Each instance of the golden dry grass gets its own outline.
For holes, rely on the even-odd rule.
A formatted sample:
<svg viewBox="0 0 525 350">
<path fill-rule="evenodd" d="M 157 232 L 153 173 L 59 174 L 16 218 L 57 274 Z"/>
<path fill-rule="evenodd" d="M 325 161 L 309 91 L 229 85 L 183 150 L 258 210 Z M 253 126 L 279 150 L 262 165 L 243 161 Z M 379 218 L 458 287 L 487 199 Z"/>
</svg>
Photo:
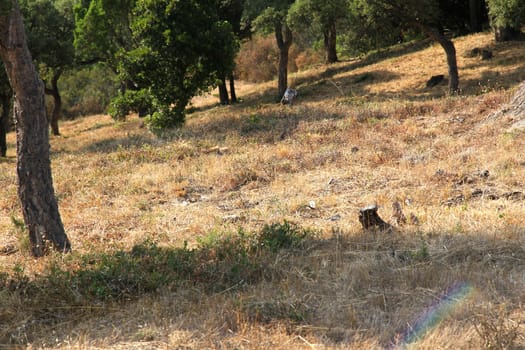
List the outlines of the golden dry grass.
<svg viewBox="0 0 525 350">
<path fill-rule="evenodd" d="M 53 175 L 63 221 L 76 254 L 125 252 L 149 238 L 164 247 L 198 246 L 198 240 L 214 232 L 257 231 L 265 224 L 288 220 L 317 231 L 317 236 L 305 243 L 303 252 L 280 251 L 268 264 L 272 277 L 257 283 L 211 293 L 196 287 L 167 288 L 123 302 L 110 302 L 97 305 L 66 305 L 59 322 L 49 322 L 45 312 L 31 313 L 24 307 L 24 295 L 8 294 L 0 302 L 0 339 L 8 346 L 68 349 L 106 348 L 123 349 L 330 349 L 403 347 L 403 334 L 418 326 L 418 320 L 438 309 L 436 321 L 420 332 L 407 349 L 468 349 L 501 345 L 510 338 L 512 346 L 525 346 L 523 302 L 525 282 L 525 160 L 523 130 L 508 131 L 509 119 L 488 117 L 508 100 L 517 84 L 525 78 L 524 47 L 522 43 L 495 44 L 488 33 L 456 39 L 462 96 L 446 97 L 446 83 L 429 90 L 424 85 L 431 75 L 447 73 L 443 51 L 436 44 L 408 54 L 393 51 L 294 74 L 292 80 L 300 95 L 292 108 L 274 103 L 274 83 L 237 85 L 243 103 L 233 106 L 216 106 L 216 95 L 195 98 L 186 126 L 160 140 L 149 133 L 135 116 L 117 124 L 104 114 L 61 123 L 63 136 L 51 138 Z M 23 246 L 23 235 L 13 222 L 22 218 L 16 194 L 14 135 L 10 133 L 8 157 L 0 162 L 0 244 Z M 357 218 L 358 208 L 377 202 L 380 216 L 389 220 L 393 201 L 400 201 L 407 216 L 416 217 L 390 235 L 363 233 Z M 55 255 L 34 261 L 23 248 L 14 255 L 0 256 L 1 270 L 9 274 L 22 270 L 29 276 L 46 273 L 51 263 L 60 264 L 61 259 Z M 465 56 L 474 47 L 491 47 L 495 58 L 487 62 Z M 437 307 L 451 295 L 452 303 L 446 312 Z M 454 286 L 464 285 L 468 292 L 453 294 Z M 300 321 L 293 319 L 296 312 L 301 314 Z"/>
</svg>

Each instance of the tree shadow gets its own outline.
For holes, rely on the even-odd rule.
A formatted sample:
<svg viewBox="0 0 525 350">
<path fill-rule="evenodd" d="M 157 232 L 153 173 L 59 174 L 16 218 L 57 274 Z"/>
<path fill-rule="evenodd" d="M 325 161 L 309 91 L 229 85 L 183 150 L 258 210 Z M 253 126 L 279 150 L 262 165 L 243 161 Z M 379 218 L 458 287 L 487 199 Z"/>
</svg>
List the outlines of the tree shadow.
<svg viewBox="0 0 525 350">
<path fill-rule="evenodd" d="M 275 143 L 291 137 L 300 123 L 305 122 L 307 123 L 322 120 L 335 120 L 347 117 L 345 113 L 335 110 L 330 110 L 308 106 L 302 106 L 299 101 L 296 105 L 292 106 L 286 105 L 279 105 L 274 108 L 261 108 L 251 111 L 244 109 L 231 113 L 220 118 L 209 118 L 205 120 L 201 120 L 197 123 L 184 126 L 179 137 L 191 139 L 207 138 L 221 143 L 227 135 L 233 133 L 245 139 L 249 139 L 261 143 Z"/>
<path fill-rule="evenodd" d="M 0 275 L 2 296 L 7 299 L 23 296 L 25 302 L 17 306 L 19 312 L 1 329 L 0 342 L 18 347 L 29 341 L 35 345 L 47 343 L 51 337 L 66 341 L 65 324 L 75 332 L 75 327 L 91 320 L 104 318 L 109 330 L 124 321 L 128 325 L 119 336 L 123 342 L 136 338 L 141 331 L 143 323 L 136 314 L 125 313 L 118 318 L 107 318 L 113 311 L 133 307 L 135 300 L 150 296 L 158 305 L 142 316 L 153 322 L 171 318 L 170 325 L 179 324 L 175 320 L 182 314 L 203 321 L 217 308 L 216 322 L 225 327 L 224 332 L 216 332 L 214 342 L 226 341 L 236 330 L 249 324 L 264 327 L 284 323 L 291 334 L 303 334 L 305 330 L 328 346 L 351 344 L 355 335 L 365 329 L 370 330 L 360 335 L 386 345 L 405 332 L 406 325 L 417 321 L 418 315 L 442 300 L 447 300 L 454 286 L 461 285 L 476 291 L 477 301 L 519 307 L 524 280 L 515 280 L 525 272 L 525 250 L 522 245 L 523 235 L 500 237 L 479 233 L 442 232 L 421 236 L 399 230 L 395 233 L 370 232 L 348 235 L 335 230 L 332 237 L 322 239 L 294 225 L 284 223 L 252 235 L 241 233 L 211 237 L 195 249 L 163 247 L 147 241 L 128 251 L 74 255 L 55 261 L 43 275 L 31 279 L 19 271 L 12 276 Z M 205 332 L 206 322 L 195 322 L 180 329 L 199 334 Z M 82 341 L 92 343 L 112 333 L 95 332 L 82 335 Z M 226 305 L 211 305 L 203 300 L 214 299 Z M 282 283 L 288 286 L 287 291 L 276 288 Z M 462 317 L 475 316 L 472 312 L 466 312 Z M 268 285 L 275 286 L 272 293 L 266 289 Z M 185 310 L 177 304 L 189 305 Z M 179 298 L 172 302 L 170 296 Z"/>
<path fill-rule="evenodd" d="M 0 163 L 12 164 L 16 163 L 16 156 L 8 156 L 4 157 L 0 157 Z"/>
<path fill-rule="evenodd" d="M 135 147 L 142 147 L 145 145 L 158 145 L 159 141 L 152 135 L 135 135 L 137 134 L 126 137 L 116 138 L 110 138 L 98 141 L 88 145 L 74 153 L 112 153 L 117 151 L 120 149 L 127 149 Z"/>
</svg>

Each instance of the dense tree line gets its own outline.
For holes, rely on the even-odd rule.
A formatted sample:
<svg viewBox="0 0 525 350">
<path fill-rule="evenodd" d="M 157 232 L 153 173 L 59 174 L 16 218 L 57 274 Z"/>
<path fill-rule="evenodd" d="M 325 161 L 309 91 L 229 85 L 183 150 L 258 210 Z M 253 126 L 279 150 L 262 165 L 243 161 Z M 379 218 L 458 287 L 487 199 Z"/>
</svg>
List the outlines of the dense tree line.
<svg viewBox="0 0 525 350">
<path fill-rule="evenodd" d="M 186 107 L 194 96 L 219 86 L 221 104 L 236 102 L 234 75 L 235 58 L 242 40 L 249 40 L 254 32 L 272 35 L 279 50 L 279 63 L 276 96 L 280 98 L 288 86 L 288 63 L 290 46 L 298 38 L 308 46 L 323 47 L 326 64 L 337 62 L 341 51 L 361 52 L 416 38 L 428 37 L 443 46 L 449 69 L 450 94 L 458 93 L 460 84 L 453 36 L 482 30 L 490 26 L 494 31 L 496 41 L 520 38 L 525 15 L 525 0 L 280 0 L 0 0 L 0 53 L 7 74 L 0 77 L 0 100 L 2 107 L 0 126 L 0 156 L 6 156 L 5 134 L 9 125 L 8 116 L 13 109 L 17 131 L 17 166 L 19 178 L 19 195 L 34 254 L 41 255 L 46 251 L 46 241 L 64 252 L 71 248 L 64 231 L 53 191 L 49 161 L 48 126 L 58 136 L 62 104 L 59 81 L 64 75 L 94 64 L 103 65 L 113 72 L 119 87 L 110 104 L 109 113 L 115 118 L 125 118 L 131 111 L 143 116 L 154 132 L 184 124 Z M 43 96 L 45 92 L 52 97 L 53 110 L 47 116 Z"/>
<path fill-rule="evenodd" d="M 39 73 L 45 84 L 45 91 L 52 98 L 53 108 L 48 117 L 53 134 L 59 135 L 58 121 L 61 117 L 62 103 L 59 80 L 62 76 L 94 63 L 102 63 L 114 73 L 121 87 L 114 97 L 108 112 L 115 118 L 123 118 L 132 111 L 147 117 L 148 126 L 156 130 L 181 125 L 184 121 L 185 108 L 193 96 L 218 85 L 221 104 L 235 103 L 237 99 L 234 81 L 234 59 L 241 41 L 250 39 L 252 32 L 274 35 L 279 54 L 276 99 L 281 97 L 288 85 L 288 60 L 290 47 L 295 40 L 301 40 L 303 45 L 323 48 L 326 64 L 337 62 L 341 52 L 359 53 L 424 36 L 430 37 L 443 47 L 449 67 L 451 93 L 459 90 L 459 80 L 451 36 L 482 30 L 492 26 L 497 40 L 510 40 L 519 37 L 524 14 L 525 0 L 426 0 L 422 1 L 380 0 L 289 0 L 285 1 L 265 0 L 208 0 L 204 1 L 140 0 L 20 0 L 20 7 L 25 21 L 29 47 Z"/>
</svg>

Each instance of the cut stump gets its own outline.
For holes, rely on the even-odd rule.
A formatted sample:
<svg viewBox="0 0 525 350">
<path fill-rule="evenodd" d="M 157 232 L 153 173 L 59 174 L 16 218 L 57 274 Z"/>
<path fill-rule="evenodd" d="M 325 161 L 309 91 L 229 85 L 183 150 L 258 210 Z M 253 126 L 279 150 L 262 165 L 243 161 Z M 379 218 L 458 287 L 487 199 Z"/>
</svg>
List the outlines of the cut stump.
<svg viewBox="0 0 525 350">
<path fill-rule="evenodd" d="M 393 227 L 382 219 L 378 214 L 378 207 L 375 203 L 374 205 L 370 205 L 360 209 L 359 214 L 359 220 L 365 230 L 369 230 L 374 229 L 382 231 L 387 231 L 391 232 L 393 229 Z"/>
</svg>

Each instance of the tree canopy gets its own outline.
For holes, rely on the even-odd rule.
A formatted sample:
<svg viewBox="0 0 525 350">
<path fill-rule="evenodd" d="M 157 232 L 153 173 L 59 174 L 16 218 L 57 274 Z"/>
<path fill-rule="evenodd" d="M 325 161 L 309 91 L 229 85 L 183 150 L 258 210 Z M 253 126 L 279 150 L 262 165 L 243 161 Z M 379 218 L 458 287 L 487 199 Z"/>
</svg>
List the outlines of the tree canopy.
<svg viewBox="0 0 525 350">
<path fill-rule="evenodd" d="M 230 23 L 219 19 L 215 1 L 211 0 L 198 1 L 194 0 L 175 1 L 165 0 L 152 1 L 138 0 L 133 9 L 131 27 L 132 41 L 138 43 L 132 50 L 120 50 L 118 54 L 118 70 L 123 81 L 131 82 L 132 86 L 115 101 L 113 111 L 116 117 L 121 116 L 138 105 L 148 114 L 147 122 L 155 130 L 177 126 L 184 121 L 185 109 L 192 97 L 216 84 L 219 77 L 232 70 L 237 44 Z"/>
<path fill-rule="evenodd" d="M 75 25 L 73 15 L 73 0 L 62 0 L 58 1 L 46 0 L 20 0 L 20 6 L 24 18 L 26 31 L 28 36 L 28 45 L 40 75 L 46 84 L 46 93 L 54 97 L 54 106 L 52 114 L 49 119 L 54 134 L 59 135 L 58 119 L 60 119 L 62 103 L 58 87 L 58 80 L 65 70 L 72 67 L 75 59 L 75 52 L 73 44 L 73 33 Z"/>
<path fill-rule="evenodd" d="M 333 63 L 338 61 L 336 43 L 337 27 L 342 21 L 349 18 L 349 0 L 332 0 L 328 1 L 316 0 L 297 0 L 292 5 L 288 14 L 288 21 L 293 29 L 301 31 L 307 30 L 308 27 L 314 27 L 323 37 L 323 41 L 325 52 L 325 59 L 327 63 Z"/>
</svg>

